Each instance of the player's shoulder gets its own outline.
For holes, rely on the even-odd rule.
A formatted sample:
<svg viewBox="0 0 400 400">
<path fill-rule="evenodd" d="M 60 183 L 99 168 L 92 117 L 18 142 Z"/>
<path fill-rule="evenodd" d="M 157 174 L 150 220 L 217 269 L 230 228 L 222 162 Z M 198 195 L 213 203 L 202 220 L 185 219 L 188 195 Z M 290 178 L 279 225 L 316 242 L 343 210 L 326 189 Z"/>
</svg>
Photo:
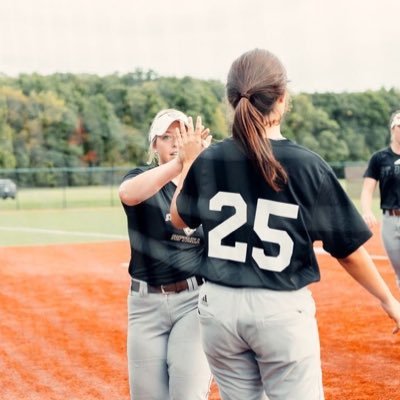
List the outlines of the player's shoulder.
<svg viewBox="0 0 400 400">
<path fill-rule="evenodd" d="M 271 140 L 271 145 L 275 156 L 284 166 L 298 168 L 316 168 L 324 170 L 330 170 L 330 167 L 321 156 L 307 148 L 287 139 L 281 140 Z M 221 141 L 214 143 L 199 156 L 199 163 L 203 160 L 223 160 L 224 162 L 231 161 L 248 162 L 248 158 L 243 150 L 237 142 L 231 137 L 229 137 Z"/>
<path fill-rule="evenodd" d="M 368 163 L 369 167 L 377 167 L 390 161 L 393 157 L 390 147 L 386 147 L 378 150 L 372 153 Z"/>
<path fill-rule="evenodd" d="M 310 168 L 321 170 L 323 172 L 332 170 L 329 165 L 320 155 L 313 151 L 288 139 L 271 141 L 275 156 L 276 156 L 281 163 L 289 167 L 293 167 L 297 169 Z"/>
<path fill-rule="evenodd" d="M 382 148 L 372 153 L 374 154 L 371 155 L 371 159 L 379 159 L 387 157 L 392 155 L 392 151 L 391 151 L 390 147 L 384 147 L 386 148 Z"/>
<path fill-rule="evenodd" d="M 226 157 L 243 157 L 244 153 L 240 152 L 239 148 L 232 137 L 229 137 L 222 140 L 212 143 L 206 150 L 202 152 L 201 157 L 204 159 L 217 159 L 222 158 L 226 159 Z"/>
<path fill-rule="evenodd" d="M 125 175 L 122 180 L 123 181 L 130 179 L 144 172 L 153 168 L 155 167 L 152 165 L 147 165 L 145 166 L 137 166 L 133 168 L 129 171 Z"/>
<path fill-rule="evenodd" d="M 286 153 L 290 154 L 294 154 L 301 156 L 305 158 L 322 160 L 321 156 L 316 153 L 308 148 L 299 144 L 294 141 L 285 138 L 281 140 L 271 140 L 272 146 L 274 150 L 283 154 Z"/>
<path fill-rule="evenodd" d="M 246 162 L 247 158 L 244 153 L 235 142 L 232 137 L 230 137 L 213 143 L 199 155 L 193 164 L 193 169 L 204 171 L 212 168 L 215 174 L 220 163 L 242 162 Z"/>
</svg>

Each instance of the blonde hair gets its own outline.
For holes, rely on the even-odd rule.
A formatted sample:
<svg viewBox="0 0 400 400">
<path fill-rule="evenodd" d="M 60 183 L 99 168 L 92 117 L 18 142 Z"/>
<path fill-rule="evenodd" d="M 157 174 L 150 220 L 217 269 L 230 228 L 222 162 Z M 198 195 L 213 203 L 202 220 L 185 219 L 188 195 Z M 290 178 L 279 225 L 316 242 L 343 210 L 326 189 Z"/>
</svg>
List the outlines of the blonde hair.
<svg viewBox="0 0 400 400">
<path fill-rule="evenodd" d="M 146 164 L 149 165 L 154 164 L 158 165 L 158 160 L 157 155 L 151 143 L 150 145 L 148 151 L 148 156 Z M 152 143 L 154 143 L 156 139 L 156 137 L 153 142 Z"/>
<path fill-rule="evenodd" d="M 397 117 L 400 116 L 400 110 L 397 110 L 393 112 L 390 117 L 389 124 L 389 128 L 390 130 L 394 129 L 392 127 L 393 120 Z"/>
<path fill-rule="evenodd" d="M 150 165 L 154 163 L 154 164 L 158 165 L 159 161 L 157 155 L 157 153 L 154 148 L 157 139 L 156 135 L 153 140 L 149 143 L 148 154 L 147 164 Z M 151 124 L 150 127 L 149 132 L 151 131 L 154 124 L 156 120 L 165 114 L 173 112 L 180 112 L 179 110 L 171 108 L 167 108 L 169 109 L 163 109 L 159 111 L 153 119 Z"/>
</svg>

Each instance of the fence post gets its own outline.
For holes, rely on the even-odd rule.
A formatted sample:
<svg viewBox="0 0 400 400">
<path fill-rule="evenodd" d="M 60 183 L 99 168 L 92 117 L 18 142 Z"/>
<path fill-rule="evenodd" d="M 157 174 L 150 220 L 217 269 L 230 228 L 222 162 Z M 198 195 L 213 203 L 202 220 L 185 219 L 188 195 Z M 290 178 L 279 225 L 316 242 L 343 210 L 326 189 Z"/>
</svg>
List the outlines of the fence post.
<svg viewBox="0 0 400 400">
<path fill-rule="evenodd" d="M 63 173 L 62 171 L 63 181 L 63 191 L 62 202 L 62 206 L 63 208 L 67 208 L 67 204 L 66 193 L 68 181 L 67 170 L 64 169 Z"/>
<path fill-rule="evenodd" d="M 16 184 L 17 186 L 16 202 L 16 209 L 19 210 L 20 208 L 19 195 L 20 187 L 19 178 L 19 174 L 17 169 L 15 169 L 15 176 L 14 174 Z"/>
<path fill-rule="evenodd" d="M 110 181 L 110 186 L 111 202 L 111 206 L 114 206 L 114 199 L 113 195 L 114 187 L 114 168 L 113 166 L 110 172 L 111 176 Z"/>
</svg>

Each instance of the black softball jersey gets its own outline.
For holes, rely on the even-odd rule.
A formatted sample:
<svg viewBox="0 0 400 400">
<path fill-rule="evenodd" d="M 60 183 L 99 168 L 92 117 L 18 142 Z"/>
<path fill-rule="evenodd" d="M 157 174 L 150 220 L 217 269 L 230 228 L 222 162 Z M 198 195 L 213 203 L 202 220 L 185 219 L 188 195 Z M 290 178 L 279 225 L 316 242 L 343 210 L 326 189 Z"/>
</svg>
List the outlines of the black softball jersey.
<svg viewBox="0 0 400 400">
<path fill-rule="evenodd" d="M 131 254 L 129 266 L 129 274 L 134 278 L 146 281 L 149 285 L 159 285 L 171 283 L 186 279 L 195 274 L 200 262 L 204 244 L 203 237 L 203 231 L 201 227 L 181 229 L 174 228 L 170 220 L 170 206 L 176 187 L 174 183 L 170 182 L 157 193 L 148 199 L 137 205 L 133 206 L 123 205 L 127 217 Z M 152 167 L 139 167 L 130 171 L 123 179 L 124 181 L 134 177 Z"/>
<path fill-rule="evenodd" d="M 393 152 L 390 146 L 373 154 L 369 162 L 366 172 L 364 173 L 364 177 L 372 178 L 379 182 L 380 196 L 381 197 L 380 204 L 381 209 L 385 210 L 390 209 L 400 209 L 400 155 Z"/>
<path fill-rule="evenodd" d="M 193 163 L 177 201 L 178 213 L 188 226 L 194 228 L 202 224 L 205 237 L 205 251 L 200 273 L 206 280 L 232 287 L 257 287 L 275 290 L 296 290 L 321 278 L 313 247 L 313 241 L 322 241 L 324 249 L 335 258 L 347 257 L 371 237 L 371 233 L 351 201 L 345 193 L 329 165 L 319 156 L 311 151 L 288 140 L 271 140 L 274 155 L 285 169 L 289 177 L 288 183 L 278 193 L 271 189 L 252 162 L 233 139 L 229 138 L 205 150 Z"/>
</svg>

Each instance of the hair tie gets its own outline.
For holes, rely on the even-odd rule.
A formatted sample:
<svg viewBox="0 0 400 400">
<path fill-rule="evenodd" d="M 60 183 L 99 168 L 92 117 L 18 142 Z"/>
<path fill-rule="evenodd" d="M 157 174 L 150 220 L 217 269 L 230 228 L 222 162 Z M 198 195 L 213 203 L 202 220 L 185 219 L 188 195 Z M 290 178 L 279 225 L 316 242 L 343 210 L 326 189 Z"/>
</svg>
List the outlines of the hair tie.
<svg viewBox="0 0 400 400">
<path fill-rule="evenodd" d="M 246 94 L 241 94 L 241 98 L 246 98 L 244 99 L 250 100 L 250 96 L 252 95 Z"/>
</svg>

